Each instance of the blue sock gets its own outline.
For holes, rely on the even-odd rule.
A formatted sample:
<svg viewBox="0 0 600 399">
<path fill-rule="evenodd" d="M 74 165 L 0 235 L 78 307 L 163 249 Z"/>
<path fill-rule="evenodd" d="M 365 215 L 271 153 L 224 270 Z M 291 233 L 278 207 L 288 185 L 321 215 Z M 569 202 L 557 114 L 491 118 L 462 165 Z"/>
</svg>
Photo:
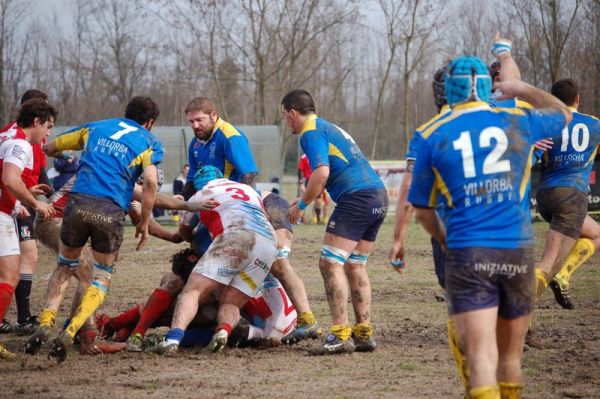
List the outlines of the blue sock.
<svg viewBox="0 0 600 399">
<path fill-rule="evenodd" d="M 181 347 L 207 346 L 210 342 L 212 338 L 213 334 L 213 330 L 206 328 L 199 328 L 193 329 L 186 330 L 183 338 L 180 343 Z"/>
<path fill-rule="evenodd" d="M 165 338 L 165 341 L 176 343 L 179 345 L 183 338 L 185 333 L 183 329 L 177 328 L 173 328 L 168 331 L 168 332 Z"/>
</svg>

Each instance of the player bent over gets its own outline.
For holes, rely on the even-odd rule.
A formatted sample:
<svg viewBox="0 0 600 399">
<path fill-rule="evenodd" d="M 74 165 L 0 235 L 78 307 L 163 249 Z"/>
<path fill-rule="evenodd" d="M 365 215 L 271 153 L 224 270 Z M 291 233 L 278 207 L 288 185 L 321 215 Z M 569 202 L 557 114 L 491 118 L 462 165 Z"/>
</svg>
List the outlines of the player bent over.
<svg viewBox="0 0 600 399">
<path fill-rule="evenodd" d="M 200 220 L 207 227 L 213 238 L 213 242 L 195 268 L 178 300 L 172 325 L 165 339 L 160 345 L 159 353 L 176 352 L 185 334 L 185 330 L 196 314 L 199 306 L 218 288 L 222 287 L 222 292 L 219 299 L 218 324 L 210 344 L 210 349 L 214 352 L 220 351 L 224 347 L 233 328 L 238 324 L 240 317 L 240 309 L 250 298 L 254 296 L 266 277 L 277 254 L 275 233 L 267 218 L 258 193 L 249 186 L 224 179 L 220 170 L 211 166 L 205 166 L 199 170 L 194 178 L 194 185 L 197 191 L 189 201 L 208 205 L 211 201 L 218 204 L 214 209 L 200 212 Z"/>
<path fill-rule="evenodd" d="M 506 97 L 518 97 L 543 110 L 493 109 L 488 105 L 492 83 L 487 67 L 480 59 L 473 57 L 459 57 L 449 64 L 445 86 L 446 98 L 453 111 L 449 116 L 435 123 L 423 132 L 423 141 L 417 157 L 409 200 L 416 209 L 416 216 L 429 233 L 448 249 L 445 262 L 445 277 L 450 313 L 453 319 L 470 367 L 468 398 L 519 398 L 523 387 L 521 360 L 525 335 L 529 325 L 534 302 L 533 237 L 527 195 L 533 149 L 536 141 L 549 137 L 556 137 L 571 118 L 569 109 L 553 96 L 517 80 L 507 80 L 496 84 Z M 441 223 L 433 208 L 439 191 L 444 195 L 446 202 L 446 227 Z"/>
</svg>

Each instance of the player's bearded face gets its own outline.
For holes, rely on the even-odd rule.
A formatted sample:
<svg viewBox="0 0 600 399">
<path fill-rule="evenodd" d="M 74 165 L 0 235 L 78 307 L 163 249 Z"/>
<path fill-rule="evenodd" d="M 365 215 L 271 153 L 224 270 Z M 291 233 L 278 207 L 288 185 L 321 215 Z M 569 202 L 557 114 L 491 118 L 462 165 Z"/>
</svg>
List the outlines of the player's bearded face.
<svg viewBox="0 0 600 399">
<path fill-rule="evenodd" d="M 210 137 L 214 128 L 215 123 L 214 119 L 211 114 L 206 114 L 200 111 L 192 111 L 187 114 L 188 120 L 191 126 L 196 137 L 201 140 L 206 140 Z"/>
</svg>

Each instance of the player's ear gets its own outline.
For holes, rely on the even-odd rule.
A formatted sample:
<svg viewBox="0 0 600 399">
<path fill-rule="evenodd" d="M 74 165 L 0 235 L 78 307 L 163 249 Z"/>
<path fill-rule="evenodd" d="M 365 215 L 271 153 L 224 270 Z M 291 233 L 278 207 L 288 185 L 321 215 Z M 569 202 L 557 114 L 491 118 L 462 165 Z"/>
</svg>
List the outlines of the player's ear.
<svg viewBox="0 0 600 399">
<path fill-rule="evenodd" d="M 150 119 L 144 124 L 144 128 L 145 128 L 149 131 L 151 130 L 155 122 L 155 119 Z"/>
</svg>

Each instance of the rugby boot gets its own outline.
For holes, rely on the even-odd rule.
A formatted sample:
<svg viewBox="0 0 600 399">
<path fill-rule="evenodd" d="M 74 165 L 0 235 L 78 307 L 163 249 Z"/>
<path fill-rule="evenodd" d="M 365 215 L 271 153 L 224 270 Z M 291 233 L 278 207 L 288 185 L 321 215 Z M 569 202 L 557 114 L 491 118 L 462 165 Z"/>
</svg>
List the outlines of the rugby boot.
<svg viewBox="0 0 600 399">
<path fill-rule="evenodd" d="M 143 349 L 143 337 L 140 333 L 137 333 L 130 335 L 126 342 L 127 344 L 127 351 L 132 352 L 141 352 Z"/>
<path fill-rule="evenodd" d="M 0 360 L 6 360 L 11 361 L 16 359 L 16 354 L 12 352 L 11 352 L 2 344 L 0 344 Z"/>
<path fill-rule="evenodd" d="M 312 356 L 328 355 L 337 354 L 348 354 L 353 353 L 356 349 L 353 339 L 351 338 L 345 341 L 340 339 L 333 334 L 329 334 L 326 339 L 323 345 L 316 347 L 308 349 L 308 354 Z"/>
<path fill-rule="evenodd" d="M 358 352 L 373 352 L 376 348 L 376 342 L 373 337 L 372 335 L 365 339 L 364 339 L 356 337 L 353 337 L 353 339 L 355 347 L 355 351 Z"/>
<path fill-rule="evenodd" d="M 48 356 L 56 359 L 59 364 L 65 361 L 67 357 L 69 347 L 72 345 L 73 341 L 71 337 L 64 331 L 57 337 L 53 340 L 52 345 L 50 352 Z"/>
<path fill-rule="evenodd" d="M 35 331 L 40 324 L 38 320 L 37 321 L 37 316 L 30 316 L 27 320 L 22 323 L 15 323 L 13 329 L 15 334 L 19 336 L 30 335 Z"/>
<path fill-rule="evenodd" d="M 575 307 L 571 300 L 570 295 L 569 284 L 561 284 L 560 280 L 555 278 L 550 282 L 549 286 L 551 289 L 558 304 L 565 309 L 571 310 Z"/>
<path fill-rule="evenodd" d="M 158 344 L 148 349 L 147 352 L 152 353 L 154 353 L 160 355 L 174 355 L 178 352 L 179 346 L 177 343 L 169 342 L 165 340 Z"/>
<path fill-rule="evenodd" d="M 0 323 L 0 334 L 2 334 L 11 333 L 13 328 L 9 321 L 8 322 L 5 318 L 4 320 L 3 318 L 2 323 Z"/>
<path fill-rule="evenodd" d="M 38 326 L 34 332 L 28 339 L 22 348 L 22 351 L 26 353 L 31 355 L 35 355 L 39 351 L 42 346 L 49 338 L 51 334 L 51 327 L 47 325 L 43 324 L 43 325 Z"/>
<path fill-rule="evenodd" d="M 157 333 L 150 333 L 143 336 L 142 347 L 144 350 L 148 350 L 148 349 L 153 347 L 163 341 L 164 337 Z"/>
<path fill-rule="evenodd" d="M 323 336 L 323 331 L 319 325 L 320 324 L 316 323 L 297 325 L 295 329 L 281 339 L 282 343 L 289 345 L 291 345 L 306 339 L 317 339 Z"/>
<path fill-rule="evenodd" d="M 228 334 L 226 330 L 221 329 L 214 334 L 208 346 L 210 350 L 214 353 L 216 353 L 221 352 L 227 343 L 228 338 Z"/>
</svg>

